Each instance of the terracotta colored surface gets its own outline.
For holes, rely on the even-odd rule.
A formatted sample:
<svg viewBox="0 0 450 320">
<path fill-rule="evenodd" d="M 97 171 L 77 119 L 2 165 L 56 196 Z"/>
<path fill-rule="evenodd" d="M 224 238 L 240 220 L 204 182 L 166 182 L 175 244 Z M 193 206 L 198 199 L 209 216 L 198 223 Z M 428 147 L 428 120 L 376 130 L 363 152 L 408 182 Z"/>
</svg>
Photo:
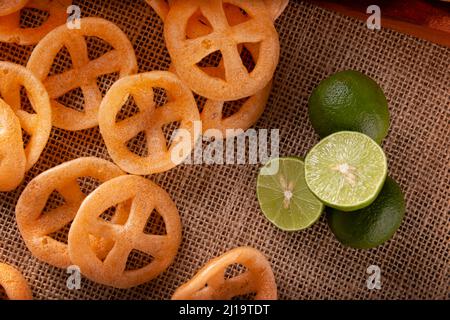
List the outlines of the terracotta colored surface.
<svg viewBox="0 0 450 320">
<path fill-rule="evenodd" d="M 400 0 L 382 0 L 375 3 L 381 8 L 382 22 L 382 27 L 389 28 L 443 45 L 450 46 L 450 2 L 438 1 L 410 0 L 408 1 Z M 365 20 L 371 15 L 366 13 L 366 9 L 375 2 L 365 0 L 361 1 L 351 1 L 347 0 L 335 1 L 311 0 L 322 7 L 336 11 L 343 14 Z"/>
</svg>

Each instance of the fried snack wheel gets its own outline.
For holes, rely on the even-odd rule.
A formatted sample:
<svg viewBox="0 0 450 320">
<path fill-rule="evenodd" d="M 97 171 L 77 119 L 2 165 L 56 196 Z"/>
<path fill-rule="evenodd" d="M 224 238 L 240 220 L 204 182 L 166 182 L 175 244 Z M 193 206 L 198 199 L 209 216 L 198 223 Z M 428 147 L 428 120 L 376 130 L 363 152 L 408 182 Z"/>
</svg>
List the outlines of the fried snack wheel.
<svg viewBox="0 0 450 320">
<path fill-rule="evenodd" d="M 26 280 L 21 273 L 15 268 L 9 265 L 4 263 L 0 263 L 0 285 L 4 290 L 8 299 L 13 300 L 32 300 L 32 294 L 29 286 Z"/>
<path fill-rule="evenodd" d="M 221 135 L 226 138 L 229 138 L 234 136 L 249 128 L 257 122 L 264 110 L 272 88 L 272 81 L 270 81 L 268 85 L 247 99 L 235 113 L 227 117 L 223 117 L 224 102 L 215 100 L 208 99 L 205 103 L 201 114 L 202 128 L 204 136 L 209 136 L 211 133 L 215 135 L 216 130 L 220 131 Z M 214 76 L 219 76 L 223 75 L 223 62 L 216 68 L 208 68 L 205 72 Z M 253 44 L 247 44 L 246 47 L 256 62 L 258 58 L 258 47 Z"/>
<path fill-rule="evenodd" d="M 28 0 L 0 0 L 0 16 L 5 16 L 13 13 L 18 11 L 23 8 L 26 4 Z"/>
<path fill-rule="evenodd" d="M 67 225 L 72 222 L 82 202 L 86 196 L 81 190 L 76 179 L 83 177 L 91 177 L 103 182 L 124 174 L 117 166 L 110 162 L 96 157 L 85 157 L 66 162 L 48 170 L 35 177 L 27 186 L 22 193 L 16 206 L 16 217 L 19 230 L 27 246 L 35 257 L 57 267 L 66 268 L 71 264 L 68 252 L 68 246 L 64 243 L 54 239 L 50 235 L 62 229 Z M 43 211 L 48 199 L 55 189 L 65 200 L 64 204 L 45 213 Z M 115 219 L 124 219 L 124 214 L 117 211 Z"/>
<path fill-rule="evenodd" d="M 26 159 L 25 153 L 23 148 L 22 133 L 19 120 L 10 107 L 0 98 L 0 192 L 10 191 L 16 188 L 22 181 L 25 173 Z"/>
<path fill-rule="evenodd" d="M 250 97 L 242 105 L 239 110 L 232 115 L 225 118 L 221 115 L 224 107 L 224 102 L 215 100 L 207 99 L 203 107 L 201 115 L 203 136 L 212 137 L 218 138 L 217 130 L 220 131 L 221 137 L 230 138 L 251 127 L 259 118 L 263 112 L 271 91 L 272 85 L 272 80 L 267 86 Z M 191 18 L 187 27 L 186 32 L 188 38 L 194 38 L 206 35 L 212 31 L 210 26 L 202 18 L 201 14 L 197 14 Z M 247 20 L 247 17 L 242 13 L 238 7 L 230 6 L 225 6 L 225 13 L 228 19 L 234 26 Z M 223 77 L 224 71 L 224 65 L 222 59 L 217 67 L 207 67 L 201 68 L 204 72 L 213 77 Z M 256 62 L 259 49 L 257 44 L 246 44 L 245 46 Z M 172 64 L 169 70 L 176 73 L 175 67 Z M 240 45 L 239 51 L 241 52 L 243 45 Z"/>
<path fill-rule="evenodd" d="M 21 12 L 17 11 L 8 15 L 4 16 L 0 18 L 0 41 L 2 42 L 15 43 L 21 45 L 33 45 L 37 43 L 48 33 L 55 28 L 65 23 L 67 19 L 67 15 L 66 11 L 73 1 L 70 0 L 29 0 L 23 8 L 37 9 L 43 11 L 48 12 L 49 16 L 47 20 L 40 26 L 33 28 L 20 28 L 20 22 Z"/>
<path fill-rule="evenodd" d="M 146 175 L 165 171 L 171 169 L 188 156 L 201 133 L 194 129 L 194 123 L 200 120 L 198 109 L 191 91 L 172 73 L 164 71 L 153 71 L 123 78 L 119 80 L 112 86 L 103 99 L 99 112 L 99 119 L 100 131 L 105 142 L 109 153 L 114 162 L 125 171 L 133 174 Z M 148 152 L 147 156 L 141 156 L 132 152 L 127 148 L 126 143 L 141 132 L 145 132 Z M 131 94 L 139 108 L 139 113 L 120 122 L 116 122 L 116 116 Z M 176 121 L 180 122 L 179 130 L 173 138 L 171 145 L 167 147 L 166 139 L 163 132 L 163 126 Z M 166 104 L 156 108 L 153 99 L 153 88 L 163 88 L 167 91 L 168 100 Z M 176 153 L 179 149 L 182 154 Z"/>
<path fill-rule="evenodd" d="M 277 288 L 274 276 L 270 265 L 265 256 L 259 251 L 250 247 L 240 247 L 231 250 L 207 263 L 191 280 L 184 284 L 176 290 L 172 297 L 173 300 L 229 300 L 234 297 L 252 293 L 256 293 L 255 300 L 273 300 L 277 299 Z M 225 272 L 228 267 L 234 264 L 240 264 L 246 267 L 247 271 L 229 279 L 225 279 Z"/>
<path fill-rule="evenodd" d="M 211 0 L 196 0 L 190 1 L 174 0 L 170 5 L 170 10 L 166 17 L 164 33 L 167 47 L 179 76 L 196 93 L 209 99 L 226 101 L 239 99 L 250 96 L 261 90 L 270 82 L 279 59 L 279 42 L 277 33 L 265 4 L 260 0 Z M 225 80 L 210 76 L 201 70 L 197 64 L 204 58 L 216 51 L 221 51 L 224 60 Z M 187 22 L 199 9 L 210 23 L 213 31 L 206 35 L 193 39 L 186 39 L 186 30 Z M 243 43 L 258 43 L 260 55 L 252 72 L 248 72 L 241 59 L 238 46 Z M 248 15 L 250 19 L 237 25 L 230 26 L 223 8 L 225 2 L 242 8 Z"/>
<path fill-rule="evenodd" d="M 0 62 L 0 94 L 8 105 L 12 108 L 19 120 L 22 128 L 30 137 L 25 149 L 26 162 L 25 171 L 27 171 L 36 163 L 46 144 L 49 138 L 51 127 L 51 110 L 49 98 L 44 86 L 35 76 L 35 75 L 24 67 L 19 65 L 7 62 Z M 24 87 L 31 104 L 33 112 L 31 113 L 22 109 L 20 87 Z"/>
<path fill-rule="evenodd" d="M 215 136 L 216 139 L 218 130 L 223 138 L 230 138 L 241 133 L 242 131 L 246 130 L 256 123 L 264 111 L 266 105 L 272 88 L 272 82 L 271 80 L 267 86 L 250 97 L 241 105 L 238 111 L 227 117 L 223 117 L 223 110 L 225 103 L 224 101 L 220 101 L 207 99 L 204 105 L 200 116 L 202 123 L 202 132 L 204 136 L 209 137 Z M 223 69 L 220 64 L 219 67 L 210 67 L 204 68 L 204 71 L 210 75 L 215 76 L 219 76 L 223 74 Z M 255 52 L 254 47 L 248 46 L 252 56 L 256 57 L 258 56 L 252 53 Z"/>
<path fill-rule="evenodd" d="M 127 288 L 139 285 L 153 279 L 166 269 L 172 262 L 178 250 L 181 240 L 181 224 L 177 208 L 168 194 L 161 188 L 152 182 L 142 177 L 128 175 L 113 179 L 101 185 L 84 200 L 73 223 L 69 233 L 69 254 L 74 264 L 78 265 L 85 276 L 96 282 L 118 288 Z M 99 218 L 102 213 L 113 205 L 131 200 L 131 207 L 128 220 L 122 225 L 107 222 Z M 89 235 L 113 240 L 115 244 L 104 260 L 99 259 L 90 246 Z M 156 209 L 163 219 L 166 227 L 166 235 L 157 235 L 144 233 L 144 229 L 153 210 Z M 134 248 L 153 257 L 150 263 L 140 268 L 132 270 L 126 270 L 126 264 L 130 253 Z"/>
<path fill-rule="evenodd" d="M 73 131 L 87 129 L 98 125 L 98 109 L 102 99 L 102 95 L 97 84 L 97 76 L 118 72 L 120 78 L 135 73 L 137 69 L 137 63 L 133 47 L 124 32 L 114 24 L 101 18 L 84 18 L 80 20 L 81 29 L 68 29 L 66 25 L 62 25 L 51 32 L 38 43 L 31 55 L 27 67 L 43 82 L 49 93 L 53 111 L 53 125 L 60 128 Z M 76 88 L 81 88 L 85 100 L 83 113 L 57 102 L 57 98 Z M 115 48 L 94 60 L 89 60 L 87 44 L 85 40 L 86 36 L 100 38 Z M 49 74 L 55 58 L 58 53 L 65 45 L 72 59 L 73 68 L 62 73 L 50 76 Z"/>
</svg>

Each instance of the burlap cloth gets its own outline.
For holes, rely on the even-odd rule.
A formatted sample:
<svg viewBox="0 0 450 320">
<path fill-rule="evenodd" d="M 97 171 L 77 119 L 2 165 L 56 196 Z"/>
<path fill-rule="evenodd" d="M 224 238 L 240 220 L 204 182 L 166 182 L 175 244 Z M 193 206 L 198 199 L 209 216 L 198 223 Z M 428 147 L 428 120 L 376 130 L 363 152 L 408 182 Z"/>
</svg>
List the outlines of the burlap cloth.
<svg viewBox="0 0 450 320">
<path fill-rule="evenodd" d="M 280 128 L 282 155 L 304 155 L 318 140 L 307 118 L 307 101 L 312 89 L 326 76 L 336 71 L 350 68 L 363 71 L 380 83 L 387 95 L 392 118 L 390 132 L 384 144 L 389 160 L 389 172 L 401 185 L 407 200 L 406 217 L 394 238 L 382 246 L 368 251 L 344 248 L 335 240 L 323 217 L 309 229 L 293 233 L 282 232 L 265 219 L 259 209 L 255 194 L 255 183 L 258 165 L 183 165 L 167 172 L 149 177 L 168 191 L 179 208 L 183 226 L 183 242 L 173 265 L 163 274 L 149 283 L 127 290 L 120 290 L 96 284 L 83 278 L 81 290 L 70 290 L 66 288 L 67 272 L 37 261 L 28 251 L 18 231 L 13 208 L 26 183 L 13 192 L 0 194 L 0 260 L 18 266 L 30 283 L 35 298 L 64 299 L 167 299 L 181 283 L 185 282 L 208 260 L 232 248 L 243 245 L 254 246 L 266 254 L 273 267 L 281 299 L 449 299 L 449 221 L 450 49 L 387 30 L 369 32 L 364 23 L 329 12 L 309 4 L 292 1 L 277 23 L 281 41 L 281 57 L 270 100 L 257 128 Z M 135 48 L 141 72 L 166 69 L 170 61 L 163 41 L 161 21 L 144 1 L 93 1 L 73 1 L 81 7 L 83 16 L 101 16 L 119 25 L 129 37 Z M 39 161 L 27 175 L 26 182 L 41 172 L 67 160 L 90 155 L 109 158 L 98 129 L 75 132 L 53 129 L 49 142 Z M 25 65 L 32 48 L 0 44 L 0 59 Z M 366 286 L 367 268 L 373 264 L 381 268 L 382 290 L 368 290 Z M 75 107 L 82 102 L 76 92 L 64 98 Z M 66 63 L 67 56 L 61 55 L 55 73 Z M 93 58 L 105 48 L 97 44 L 92 51 Z M 26 26 L 37 22 L 28 15 L 22 21 Z M 104 78 L 99 81 L 105 89 L 112 83 Z M 137 264 L 139 259 L 135 258 L 130 264 Z"/>
</svg>

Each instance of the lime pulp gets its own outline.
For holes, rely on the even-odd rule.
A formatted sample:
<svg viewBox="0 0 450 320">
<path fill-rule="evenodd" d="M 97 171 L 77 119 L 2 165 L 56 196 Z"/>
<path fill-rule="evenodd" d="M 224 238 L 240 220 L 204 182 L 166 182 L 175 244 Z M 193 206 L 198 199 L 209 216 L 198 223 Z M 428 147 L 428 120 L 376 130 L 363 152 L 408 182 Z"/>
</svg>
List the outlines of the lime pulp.
<svg viewBox="0 0 450 320">
<path fill-rule="evenodd" d="M 304 173 L 304 163 L 301 159 L 292 157 L 278 158 L 270 160 L 266 165 L 262 167 L 257 179 L 257 196 L 261 210 L 268 220 L 284 231 L 296 231 L 304 229 L 310 226 L 317 221 L 324 209 L 324 205 L 311 193 L 306 184 Z"/>
<path fill-rule="evenodd" d="M 305 159 L 305 177 L 308 187 L 316 197 L 330 207 L 344 211 L 354 211 L 370 205 L 375 199 L 383 186 L 387 173 L 387 162 L 385 154 L 379 145 L 367 135 L 358 132 L 342 131 L 326 137 L 310 150 Z"/>
</svg>

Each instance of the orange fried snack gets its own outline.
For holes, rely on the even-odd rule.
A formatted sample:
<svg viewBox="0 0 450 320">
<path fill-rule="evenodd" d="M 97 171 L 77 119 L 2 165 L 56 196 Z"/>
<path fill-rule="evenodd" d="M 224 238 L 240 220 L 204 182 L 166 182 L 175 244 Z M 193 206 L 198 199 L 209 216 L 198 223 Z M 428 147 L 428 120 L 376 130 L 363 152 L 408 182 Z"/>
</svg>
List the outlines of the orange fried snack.
<svg viewBox="0 0 450 320">
<path fill-rule="evenodd" d="M 263 254 L 259 251 L 250 247 L 240 247 L 229 251 L 207 263 L 191 280 L 184 284 L 176 290 L 172 297 L 173 300 L 229 300 L 236 296 L 240 296 L 252 293 L 256 293 L 255 300 L 273 300 L 277 299 L 277 288 L 271 266 Z M 229 279 L 225 279 L 226 268 L 234 264 L 239 264 L 245 266 L 247 271 Z"/>
<path fill-rule="evenodd" d="M 221 115 L 224 107 L 224 102 L 220 101 L 207 99 L 204 106 L 201 115 L 203 135 L 208 136 L 215 132 L 210 129 L 219 130 L 222 137 L 228 138 L 240 133 L 239 129 L 245 130 L 251 127 L 259 118 L 263 112 L 271 91 L 272 80 L 267 86 L 246 100 L 239 109 L 239 110 L 232 115 L 225 118 Z M 186 30 L 187 37 L 191 39 L 206 35 L 213 31 L 208 22 L 200 13 L 196 13 L 189 21 Z M 245 22 L 247 18 L 238 7 L 230 6 L 224 6 L 228 21 L 235 25 Z M 147 2 L 151 5 L 163 21 L 169 9 L 168 1 L 160 0 L 148 0 Z M 203 67 L 202 70 L 209 75 L 215 77 L 223 77 L 224 69 L 222 59 L 218 67 Z M 248 49 L 256 61 L 258 53 L 258 46 L 254 44 L 247 44 Z M 176 73 L 176 69 L 172 66 L 168 69 Z"/>
<path fill-rule="evenodd" d="M 57 232 L 72 222 L 82 202 L 87 197 L 80 189 L 77 179 L 83 177 L 91 177 L 103 182 L 124 174 L 124 172 L 111 162 L 96 157 L 85 157 L 66 162 L 48 170 L 35 177 L 27 186 L 22 193 L 16 206 L 16 219 L 21 234 L 27 246 L 34 256 L 41 260 L 58 267 L 64 268 L 71 265 L 67 245 L 51 237 L 50 234 Z M 65 203 L 44 213 L 43 211 L 49 198 L 55 189 L 64 199 Z"/>
<path fill-rule="evenodd" d="M 268 85 L 250 97 L 244 102 L 243 102 L 238 111 L 229 116 L 225 117 L 223 115 L 224 101 L 220 101 L 207 99 L 203 107 L 201 114 L 202 127 L 204 135 L 209 137 L 210 133 L 215 134 L 215 130 L 220 131 L 221 135 L 226 138 L 229 138 L 249 128 L 257 122 L 264 110 L 270 94 L 272 86 L 272 81 L 270 81 Z M 214 68 L 209 67 L 202 69 L 210 75 L 223 75 L 223 62 L 218 67 Z M 257 46 L 251 44 L 247 44 L 246 47 L 256 62 L 259 53 Z"/>
<path fill-rule="evenodd" d="M 25 148 L 26 162 L 25 171 L 29 170 L 37 161 L 45 146 L 49 138 L 51 127 L 51 110 L 49 98 L 44 86 L 35 76 L 35 75 L 24 67 L 19 65 L 7 62 L 0 62 L 0 94 L 15 113 L 19 120 L 22 128 L 30 137 Z M 22 109 L 20 87 L 24 87 L 34 112 L 30 113 Z"/>
<path fill-rule="evenodd" d="M 267 8 L 268 9 L 273 20 L 276 20 L 282 13 L 288 5 L 289 0 L 263 0 Z M 160 18 L 164 21 L 165 18 L 170 8 L 168 0 L 146 0 L 147 3 L 153 8 Z"/>
<path fill-rule="evenodd" d="M 0 285 L 4 290 L 8 299 L 13 300 L 32 300 L 32 294 L 29 286 L 26 280 L 21 273 L 15 268 L 11 266 L 4 263 L 0 263 Z"/>
<path fill-rule="evenodd" d="M 210 129 L 219 130 L 222 137 L 229 138 L 249 128 L 256 123 L 263 112 L 270 94 L 272 86 L 272 80 L 268 85 L 250 97 L 242 104 L 237 112 L 227 117 L 223 117 L 222 113 L 225 102 L 215 100 L 207 99 L 203 107 L 201 115 L 203 135 L 208 136 L 216 133 Z M 208 25 L 208 21 L 199 15 L 197 15 L 197 20 L 191 20 L 187 27 L 187 34 L 188 38 L 194 38 L 208 34 L 212 31 L 211 27 Z M 228 21 L 233 25 L 246 22 L 248 18 L 238 7 L 228 5 L 224 7 Z M 224 67 L 222 59 L 217 67 L 205 67 L 201 69 L 209 75 L 215 77 L 223 77 L 224 73 Z M 257 60 L 259 52 L 259 45 L 250 43 L 245 45 L 240 45 L 239 52 L 244 46 L 249 51 L 255 61 Z"/>
<path fill-rule="evenodd" d="M 146 175 L 165 171 L 172 168 L 184 160 L 190 153 L 198 139 L 200 132 L 194 129 L 194 123 L 200 120 L 198 109 L 191 91 L 172 73 L 164 71 L 155 71 L 126 77 L 117 81 L 106 94 L 101 104 L 99 112 L 99 121 L 100 131 L 105 142 L 109 153 L 114 162 L 125 171 L 133 174 Z M 130 151 L 125 144 L 141 132 L 145 132 L 148 152 L 147 156 L 141 156 Z M 117 115 L 131 94 L 139 108 L 139 113 L 124 120 L 116 122 Z M 169 147 L 162 129 L 165 124 L 169 124 L 177 121 L 181 123 Z M 168 100 L 164 106 L 156 107 L 153 98 L 153 88 L 162 88 L 167 91 Z M 178 154 L 175 150 L 180 150 L 182 154 Z"/>
<path fill-rule="evenodd" d="M 206 99 L 200 117 L 202 124 L 202 132 L 204 136 L 217 138 L 221 137 L 226 138 L 230 138 L 241 133 L 254 125 L 263 113 L 272 88 L 272 80 L 266 87 L 244 101 L 238 111 L 224 118 L 223 113 L 225 102 L 221 101 Z M 219 67 L 206 67 L 202 69 L 210 75 L 219 74 L 223 74 L 223 69 Z M 176 73 L 175 67 L 171 66 L 169 70 Z M 221 134 L 219 136 L 217 131 Z"/>
<path fill-rule="evenodd" d="M 245 131 L 257 122 L 263 112 L 271 91 L 272 83 L 271 81 L 265 88 L 249 98 L 243 103 L 239 110 L 230 116 L 223 118 L 222 113 L 224 105 L 224 101 L 207 100 L 201 114 L 202 126 L 203 134 L 208 137 L 216 134 L 210 129 L 219 130 L 224 138 L 230 138 L 241 133 L 241 130 Z"/>
<path fill-rule="evenodd" d="M 289 0 L 264 0 L 265 3 L 268 9 L 271 14 L 271 16 L 274 21 L 281 15 L 286 8 L 288 4 Z"/>
<path fill-rule="evenodd" d="M 97 84 L 97 77 L 116 72 L 122 77 L 133 74 L 137 71 L 137 63 L 133 47 L 124 32 L 112 22 L 99 18 L 84 18 L 80 20 L 81 29 L 68 29 L 66 24 L 56 28 L 40 41 L 32 53 L 27 66 L 43 82 L 49 93 L 51 100 L 53 112 L 53 125 L 68 130 L 80 130 L 90 128 L 98 125 L 98 109 L 102 99 L 102 95 Z M 85 101 L 83 113 L 57 102 L 57 98 L 76 88 L 81 88 Z M 85 40 L 86 36 L 101 38 L 114 48 L 95 60 L 89 60 L 87 44 Z M 73 68 L 60 74 L 49 75 L 55 57 L 65 45 L 72 59 Z"/>
<path fill-rule="evenodd" d="M 129 288 L 150 281 L 166 269 L 172 262 L 178 250 L 181 240 L 181 224 L 177 208 L 168 194 L 162 189 L 151 181 L 139 176 L 126 175 L 111 180 L 101 185 L 84 200 L 72 225 L 69 234 L 69 252 L 72 262 L 80 267 L 82 274 L 96 282 L 118 288 Z M 106 221 L 100 218 L 101 214 L 111 206 L 131 200 L 131 207 L 128 220 L 123 224 L 117 224 Z M 155 208 L 164 220 L 167 235 L 159 235 L 144 233 L 147 222 Z M 103 261 L 97 256 L 90 243 L 90 235 L 114 241 L 114 246 Z M 128 257 L 133 249 L 143 252 L 153 257 L 152 261 L 140 268 L 132 270 L 125 270 Z"/>
<path fill-rule="evenodd" d="M 166 17 L 169 10 L 169 5 L 168 1 L 164 0 L 146 0 L 146 2 L 150 5 L 160 18 L 164 21 L 165 17 Z"/>
<path fill-rule="evenodd" d="M 224 101 L 220 101 L 207 99 L 203 107 L 201 114 L 203 136 L 209 136 L 216 135 L 216 130 L 220 131 L 222 137 L 229 138 L 234 136 L 254 125 L 263 113 L 270 94 L 272 86 L 272 81 L 270 81 L 268 85 L 253 95 L 247 98 L 235 113 L 226 117 L 223 116 L 223 111 L 225 103 Z M 206 73 L 213 76 L 216 75 L 220 76 L 223 75 L 222 63 L 217 67 L 208 67 L 202 68 Z M 253 46 L 247 45 L 249 51 L 253 57 L 257 58 L 258 49 Z"/>
<path fill-rule="evenodd" d="M 20 10 L 7 15 L 0 18 L 0 42 L 15 43 L 21 45 L 32 45 L 37 43 L 48 33 L 56 27 L 65 23 L 67 19 L 67 15 L 66 11 L 73 1 L 70 0 L 30 0 L 22 7 L 24 8 L 37 9 L 43 11 L 48 12 L 49 16 L 47 20 L 40 26 L 33 28 L 20 28 L 20 22 L 21 14 Z"/>
<path fill-rule="evenodd" d="M 209 99 L 225 101 L 236 100 L 250 96 L 261 90 L 270 82 L 279 59 L 279 46 L 278 35 L 273 25 L 272 19 L 264 3 L 260 0 L 245 0 L 241 1 L 231 0 L 215 0 L 211 1 L 201 0 L 186 1 L 175 0 L 170 3 L 170 9 L 165 20 L 165 40 L 174 65 L 180 78 L 196 93 Z M 225 79 L 210 76 L 197 65 L 202 59 L 217 51 L 221 51 L 224 61 Z M 199 11 L 208 21 L 212 29 L 211 33 L 192 39 L 186 39 L 188 21 Z M 238 47 L 242 43 L 258 43 L 260 53 L 253 70 L 249 73 L 242 62 Z M 230 25 L 223 7 L 225 2 L 245 10 L 248 18 L 245 22 L 234 25 Z"/>
<path fill-rule="evenodd" d="M 23 8 L 26 4 L 28 0 L 0 0 L 0 17 L 3 16 L 8 15 L 17 11 L 18 11 Z"/>
<path fill-rule="evenodd" d="M 22 133 L 19 120 L 10 107 L 0 98 L 0 192 L 10 191 L 16 188 L 22 181 L 25 173 L 26 159 L 25 153 L 23 147 Z"/>
</svg>

